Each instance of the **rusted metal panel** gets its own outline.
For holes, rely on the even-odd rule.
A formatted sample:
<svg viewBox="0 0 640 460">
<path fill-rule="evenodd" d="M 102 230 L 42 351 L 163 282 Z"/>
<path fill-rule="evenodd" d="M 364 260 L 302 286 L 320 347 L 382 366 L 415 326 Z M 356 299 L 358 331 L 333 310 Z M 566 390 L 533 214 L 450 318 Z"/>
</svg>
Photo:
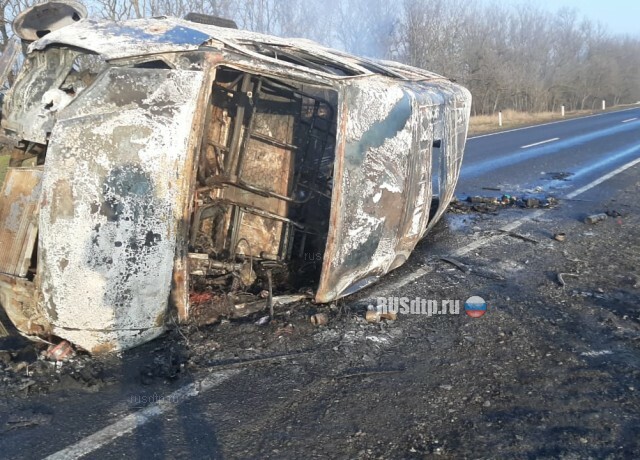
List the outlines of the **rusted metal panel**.
<svg viewBox="0 0 640 460">
<path fill-rule="evenodd" d="M 51 331 L 51 325 L 48 320 L 38 301 L 38 289 L 37 282 L 18 277 L 2 274 L 0 274 L 0 305 L 3 307 L 9 318 L 19 331 L 26 335 L 48 335 Z"/>
<path fill-rule="evenodd" d="M 23 277 L 27 275 L 33 253 L 37 232 L 37 223 L 41 185 L 43 169 L 39 168 L 9 168 L 0 192 L 0 273 Z"/>
<path fill-rule="evenodd" d="M 199 94 L 196 104 L 197 109 L 194 114 L 192 126 L 192 133 L 188 141 L 183 171 L 185 172 L 181 177 L 184 192 L 181 198 L 183 203 L 181 213 L 178 217 L 180 222 L 176 232 L 176 248 L 172 279 L 172 286 L 169 299 L 169 308 L 176 312 L 179 321 L 187 321 L 189 317 L 189 257 L 190 231 L 192 217 L 195 207 L 196 179 L 200 155 L 200 149 L 203 135 L 202 130 L 207 114 L 206 106 L 211 94 L 212 81 L 215 77 L 215 62 L 210 56 L 206 56 L 202 65 L 203 73 L 202 89 Z"/>
<path fill-rule="evenodd" d="M 184 171 L 197 103 L 203 80 L 203 73 L 174 70 L 112 68 L 107 71 L 66 110 L 61 113 L 52 135 L 47 156 L 40 220 L 40 270 L 44 307 L 56 334 L 88 350 L 125 349 L 148 340 L 164 331 L 163 321 L 170 290 L 177 236 L 189 187 Z"/>
<path fill-rule="evenodd" d="M 242 165 L 238 165 L 238 172 L 243 182 L 251 186 L 283 196 L 289 196 L 293 176 L 294 151 L 269 143 L 263 139 L 268 138 L 276 139 L 280 142 L 290 144 L 293 140 L 293 111 L 291 106 L 283 113 L 271 113 L 265 110 L 257 110 L 253 117 L 254 133 L 246 136 L 246 141 L 244 145 Z M 249 244 L 239 244 L 237 248 L 226 248 L 236 253 L 250 255 L 252 248 L 256 248 L 274 258 L 278 254 L 284 229 L 283 223 L 248 212 L 241 212 L 237 222 L 237 241 L 246 240 Z M 286 218 L 288 214 L 288 202 L 258 195 L 237 187 L 231 186 L 220 190 L 218 197 L 223 200 L 262 210 L 268 213 Z M 226 233 L 234 225 L 228 212 L 226 226 L 222 231 Z"/>
</svg>

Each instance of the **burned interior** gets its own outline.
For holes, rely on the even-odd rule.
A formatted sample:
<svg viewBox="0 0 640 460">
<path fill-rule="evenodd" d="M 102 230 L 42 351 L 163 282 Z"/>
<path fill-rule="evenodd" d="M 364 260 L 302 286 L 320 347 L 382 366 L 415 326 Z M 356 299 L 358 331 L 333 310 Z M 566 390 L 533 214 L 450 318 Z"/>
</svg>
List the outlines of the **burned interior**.
<svg viewBox="0 0 640 460">
<path fill-rule="evenodd" d="M 404 263 L 419 240 L 438 221 L 452 197 L 464 150 L 470 105 L 469 91 L 435 74 L 399 64 L 358 58 L 303 40 L 290 40 L 173 18 L 131 20 L 123 23 L 74 18 L 34 39 L 31 29 L 21 38 L 31 43 L 19 73 L 10 82 L 8 68 L 19 60 L 18 43 L 0 59 L 0 73 L 10 87 L 4 95 L 1 118 L 2 155 L 11 157 L 0 195 L 0 302 L 17 329 L 27 336 L 42 339 L 63 338 L 93 353 L 125 349 L 159 336 L 170 320 L 209 322 L 246 315 L 299 299 L 327 303 L 363 288 Z"/>
<path fill-rule="evenodd" d="M 210 101 L 205 118 L 205 128 L 197 172 L 197 182 L 189 241 L 192 292 L 197 293 L 211 289 L 240 287 L 254 293 L 297 290 L 304 287 L 314 288 L 318 281 L 329 224 L 336 129 L 335 110 L 337 99 L 335 92 L 243 72 L 223 66 L 217 68 Z"/>
</svg>

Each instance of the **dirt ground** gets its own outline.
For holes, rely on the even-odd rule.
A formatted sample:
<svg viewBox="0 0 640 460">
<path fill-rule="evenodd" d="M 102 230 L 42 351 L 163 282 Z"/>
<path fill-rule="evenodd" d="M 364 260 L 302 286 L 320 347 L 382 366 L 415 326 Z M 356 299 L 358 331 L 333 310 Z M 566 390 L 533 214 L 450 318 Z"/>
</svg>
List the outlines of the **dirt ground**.
<svg viewBox="0 0 640 460">
<path fill-rule="evenodd" d="M 493 212 L 449 213 L 418 249 L 409 262 L 378 285 L 332 305 L 300 304 L 277 308 L 275 320 L 262 326 L 255 323 L 261 316 L 203 327 L 175 326 L 165 337 L 119 356 L 97 359 L 82 355 L 60 365 L 37 358 L 37 351 L 15 340 L 3 342 L 5 351 L 0 351 L 0 450 L 15 458 L 51 453 L 24 447 L 28 439 L 51 439 L 52 425 L 71 435 L 94 432 L 108 421 L 141 408 L 133 399 L 122 405 L 123 398 L 142 392 L 165 394 L 212 371 L 231 368 L 241 370 L 209 400 L 205 397 L 172 413 L 168 420 L 197 417 L 216 425 L 215 446 L 176 434 L 167 420 L 160 448 L 157 437 L 136 441 L 138 457 L 206 455 L 212 458 L 428 458 L 435 455 L 445 458 L 640 458 L 640 200 L 638 165 L 616 179 L 615 194 L 595 190 L 539 213 L 508 235 L 499 228 L 539 211 L 514 207 Z M 397 321 L 369 324 L 363 319 L 368 306 L 379 296 L 465 300 L 475 294 L 488 302 L 488 312 L 478 319 L 464 315 L 400 315 Z M 109 414 L 74 433 L 66 413 L 80 419 L 93 400 L 97 411 Z M 96 453 L 96 457 L 131 455 L 129 444 L 125 441 Z M 309 315 L 322 311 L 329 316 L 328 326 L 316 327 L 310 324 Z M 596 224 L 586 224 L 585 216 L 606 211 L 610 217 Z M 489 242 L 462 254 L 458 249 L 485 239 Z M 558 232 L 567 234 L 564 242 L 552 238 Z M 422 276 L 406 282 L 419 269 Z M 38 444 L 58 449 L 67 445 Z M 440 258 L 454 259 L 457 266 Z"/>
</svg>

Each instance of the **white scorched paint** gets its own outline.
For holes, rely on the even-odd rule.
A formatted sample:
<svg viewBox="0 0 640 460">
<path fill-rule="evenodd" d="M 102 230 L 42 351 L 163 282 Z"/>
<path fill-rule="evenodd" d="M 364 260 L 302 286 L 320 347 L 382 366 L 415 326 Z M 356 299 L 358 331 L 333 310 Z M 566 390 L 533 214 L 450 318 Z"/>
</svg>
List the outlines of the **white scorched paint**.
<svg viewBox="0 0 640 460">
<path fill-rule="evenodd" d="M 63 112 L 52 134 L 43 183 L 44 192 L 40 217 L 40 237 L 42 300 L 55 334 L 89 350 L 114 350 L 128 348 L 148 340 L 164 331 L 163 316 L 170 290 L 176 244 L 176 229 L 182 213 L 184 197 L 184 167 L 197 99 L 203 79 L 203 73 L 174 70 L 120 69 L 113 68 Z M 152 115 L 148 107 L 162 107 Z M 135 86 L 136 91 L 128 93 L 127 88 Z M 120 107 L 108 101 L 120 100 Z M 149 91 L 143 99 L 140 92 Z M 143 77 L 149 81 L 136 82 Z"/>
</svg>

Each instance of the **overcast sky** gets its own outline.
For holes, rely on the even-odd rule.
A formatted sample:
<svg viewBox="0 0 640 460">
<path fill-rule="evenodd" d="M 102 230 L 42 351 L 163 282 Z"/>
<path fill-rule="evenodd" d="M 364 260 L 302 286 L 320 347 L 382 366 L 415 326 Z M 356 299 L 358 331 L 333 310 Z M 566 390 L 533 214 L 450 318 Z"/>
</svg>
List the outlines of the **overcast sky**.
<svg viewBox="0 0 640 460">
<path fill-rule="evenodd" d="M 636 37 L 640 37 L 640 0 L 528 0 L 552 11 L 556 11 L 560 8 L 565 7 L 569 7 L 577 9 L 581 14 L 594 21 L 600 22 L 607 26 L 610 32 L 620 34 L 628 34 Z M 523 0 L 503 0 L 504 3 L 511 4 L 521 4 Z"/>
</svg>

